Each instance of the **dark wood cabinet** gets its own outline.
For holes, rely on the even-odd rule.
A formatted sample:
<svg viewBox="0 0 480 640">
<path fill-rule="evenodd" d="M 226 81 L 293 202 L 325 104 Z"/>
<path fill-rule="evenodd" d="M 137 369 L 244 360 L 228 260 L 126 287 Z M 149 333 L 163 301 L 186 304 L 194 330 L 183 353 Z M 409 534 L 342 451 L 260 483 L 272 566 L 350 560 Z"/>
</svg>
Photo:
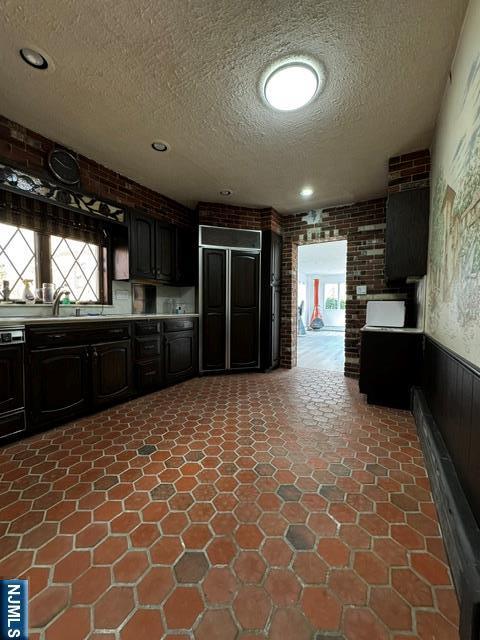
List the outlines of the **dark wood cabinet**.
<svg viewBox="0 0 480 640">
<path fill-rule="evenodd" d="M 23 345 L 13 345 L 9 346 L 2 346 L 0 349 L 0 414 L 17 410 L 24 406 L 23 363 Z"/>
<path fill-rule="evenodd" d="M 259 276 L 260 254 L 236 250 L 231 252 L 230 329 L 230 369 L 253 368 L 259 366 Z"/>
<path fill-rule="evenodd" d="M 280 365 L 281 306 L 281 266 L 282 240 L 281 236 L 271 231 L 263 231 L 262 236 L 262 296 L 261 319 L 261 365 L 263 370 L 267 371 Z"/>
<path fill-rule="evenodd" d="M 51 348 L 31 352 L 27 365 L 29 387 L 30 423 L 34 428 L 46 426 L 70 419 L 82 414 L 87 410 L 90 401 L 89 380 L 89 365 L 88 348 L 84 346 Z"/>
<path fill-rule="evenodd" d="M 409 277 L 421 277 L 426 274 L 427 268 L 429 221 L 429 188 L 403 191 L 389 195 L 387 203 L 386 222 L 385 275 L 388 281 L 403 280 Z"/>
<path fill-rule="evenodd" d="M 363 330 L 361 335 L 360 376 L 359 382 L 360 392 L 366 394 L 369 403 L 402 408 L 410 408 L 410 395 L 412 386 L 420 384 L 422 377 L 423 345 L 423 333 L 381 330 L 377 331 L 369 331 Z"/>
<path fill-rule="evenodd" d="M 156 279 L 156 253 L 155 249 L 156 241 L 156 221 L 152 218 L 132 214 L 130 225 L 129 243 L 130 257 L 130 276 L 135 277 L 149 279 Z"/>
<path fill-rule="evenodd" d="M 198 264 L 198 230 L 193 230 L 178 228 L 176 230 L 175 255 L 175 276 L 176 284 L 180 286 L 196 286 L 197 282 Z"/>
<path fill-rule="evenodd" d="M 160 282 L 167 284 L 171 284 L 175 282 L 175 228 L 169 225 L 156 222 L 155 264 L 156 268 L 155 278 Z"/>
<path fill-rule="evenodd" d="M 220 249 L 202 249 L 202 367 L 206 371 L 224 370 L 226 366 L 226 250 Z"/>
<path fill-rule="evenodd" d="M 166 333 L 164 337 L 165 351 L 164 355 L 165 367 L 165 380 L 168 385 L 191 377 L 196 374 L 198 367 L 198 357 L 197 336 L 196 331 L 191 330 L 189 331 L 182 331 Z"/>
<path fill-rule="evenodd" d="M 131 344 L 130 340 L 92 345 L 91 350 L 92 399 L 94 407 L 99 407 L 128 398 L 132 390 L 132 369 Z"/>
<path fill-rule="evenodd" d="M 113 257 L 113 270 L 115 279 L 126 280 L 133 278 L 157 282 L 169 285 L 186 286 L 193 286 L 197 285 L 198 269 L 198 228 L 179 227 L 166 223 L 144 214 L 131 212 L 128 236 L 116 234 L 112 239 Z"/>
</svg>

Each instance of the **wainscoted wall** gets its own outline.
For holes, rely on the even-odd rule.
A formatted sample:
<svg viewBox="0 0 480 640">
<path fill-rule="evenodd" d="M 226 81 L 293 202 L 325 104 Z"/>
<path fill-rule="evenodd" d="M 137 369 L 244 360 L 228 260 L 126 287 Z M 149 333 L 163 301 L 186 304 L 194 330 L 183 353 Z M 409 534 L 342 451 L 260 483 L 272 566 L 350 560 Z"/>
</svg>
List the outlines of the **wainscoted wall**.
<svg viewBox="0 0 480 640">
<path fill-rule="evenodd" d="M 480 369 L 467 362 L 428 336 L 425 343 L 425 372 L 423 390 L 431 412 L 447 446 L 461 483 L 478 523 L 480 524 L 480 466 L 479 462 L 480 442 Z"/>
<path fill-rule="evenodd" d="M 432 188 L 430 226 L 427 310 L 427 333 L 459 355 L 480 367 L 480 38 L 480 0 L 471 0 L 466 16 L 438 120 L 432 151 Z"/>
<path fill-rule="evenodd" d="M 83 156 L 76 154 L 80 167 L 81 181 L 81 189 L 86 192 L 109 199 L 133 208 L 142 209 L 155 214 L 158 218 L 168 222 L 189 226 L 196 222 L 196 216 L 194 211 L 105 167 Z M 47 158 L 49 151 L 57 145 L 52 141 L 0 115 L 0 159 L 13 166 L 38 173 L 49 175 L 47 167 Z"/>
</svg>

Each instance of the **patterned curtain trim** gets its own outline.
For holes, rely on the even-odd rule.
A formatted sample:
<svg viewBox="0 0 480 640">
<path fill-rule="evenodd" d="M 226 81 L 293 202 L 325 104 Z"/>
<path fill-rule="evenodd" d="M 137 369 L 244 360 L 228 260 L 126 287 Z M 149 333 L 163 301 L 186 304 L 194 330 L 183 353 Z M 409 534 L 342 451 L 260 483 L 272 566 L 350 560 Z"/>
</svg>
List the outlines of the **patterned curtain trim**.
<svg viewBox="0 0 480 640">
<path fill-rule="evenodd" d="M 54 235 L 66 238 L 78 240 L 102 246 L 107 246 L 107 227 L 103 222 L 80 213 L 18 194 L 0 189 L 0 222 L 32 230 L 45 235 Z"/>
</svg>

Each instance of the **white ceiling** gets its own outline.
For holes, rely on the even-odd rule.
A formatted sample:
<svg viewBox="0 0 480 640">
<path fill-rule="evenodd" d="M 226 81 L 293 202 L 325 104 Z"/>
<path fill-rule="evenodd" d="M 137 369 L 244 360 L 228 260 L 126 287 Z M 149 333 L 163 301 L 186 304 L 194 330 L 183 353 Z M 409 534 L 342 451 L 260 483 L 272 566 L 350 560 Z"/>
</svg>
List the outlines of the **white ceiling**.
<svg viewBox="0 0 480 640">
<path fill-rule="evenodd" d="M 299 246 L 298 251 L 298 271 L 299 275 L 304 276 L 308 274 L 321 274 L 326 275 L 346 273 L 346 263 L 347 241 L 329 241 L 320 243 Z"/>
<path fill-rule="evenodd" d="M 282 212 L 297 211 L 379 195 L 385 190 L 387 157 L 428 146 L 467 0 L 161 0 L 3 0 L 0 27 L 0 113 L 191 207 L 198 201 L 222 201 L 219 190 L 230 187 L 235 193 L 224 201 L 244 205 L 273 206 Z M 263 103 L 259 90 L 261 74 L 275 61 L 299 53 L 324 63 L 328 79 L 322 95 L 297 112 L 274 112 Z M 23 64 L 17 52 L 22 45 L 42 50 L 53 60 L 55 68 L 42 73 Z M 154 139 L 167 140 L 173 149 L 163 156 L 149 148 Z M 315 188 L 314 196 L 305 203 L 297 194 L 305 184 Z"/>
</svg>

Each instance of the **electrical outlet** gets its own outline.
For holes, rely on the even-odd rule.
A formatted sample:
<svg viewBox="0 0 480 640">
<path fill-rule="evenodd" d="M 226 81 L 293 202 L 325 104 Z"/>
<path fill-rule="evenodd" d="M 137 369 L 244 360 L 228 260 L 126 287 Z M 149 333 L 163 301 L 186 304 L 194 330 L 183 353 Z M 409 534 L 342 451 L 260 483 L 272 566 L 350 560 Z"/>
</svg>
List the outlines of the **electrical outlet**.
<svg viewBox="0 0 480 640">
<path fill-rule="evenodd" d="M 356 291 L 357 295 L 365 295 L 367 292 L 367 286 L 365 285 L 360 285 L 356 286 Z"/>
</svg>

